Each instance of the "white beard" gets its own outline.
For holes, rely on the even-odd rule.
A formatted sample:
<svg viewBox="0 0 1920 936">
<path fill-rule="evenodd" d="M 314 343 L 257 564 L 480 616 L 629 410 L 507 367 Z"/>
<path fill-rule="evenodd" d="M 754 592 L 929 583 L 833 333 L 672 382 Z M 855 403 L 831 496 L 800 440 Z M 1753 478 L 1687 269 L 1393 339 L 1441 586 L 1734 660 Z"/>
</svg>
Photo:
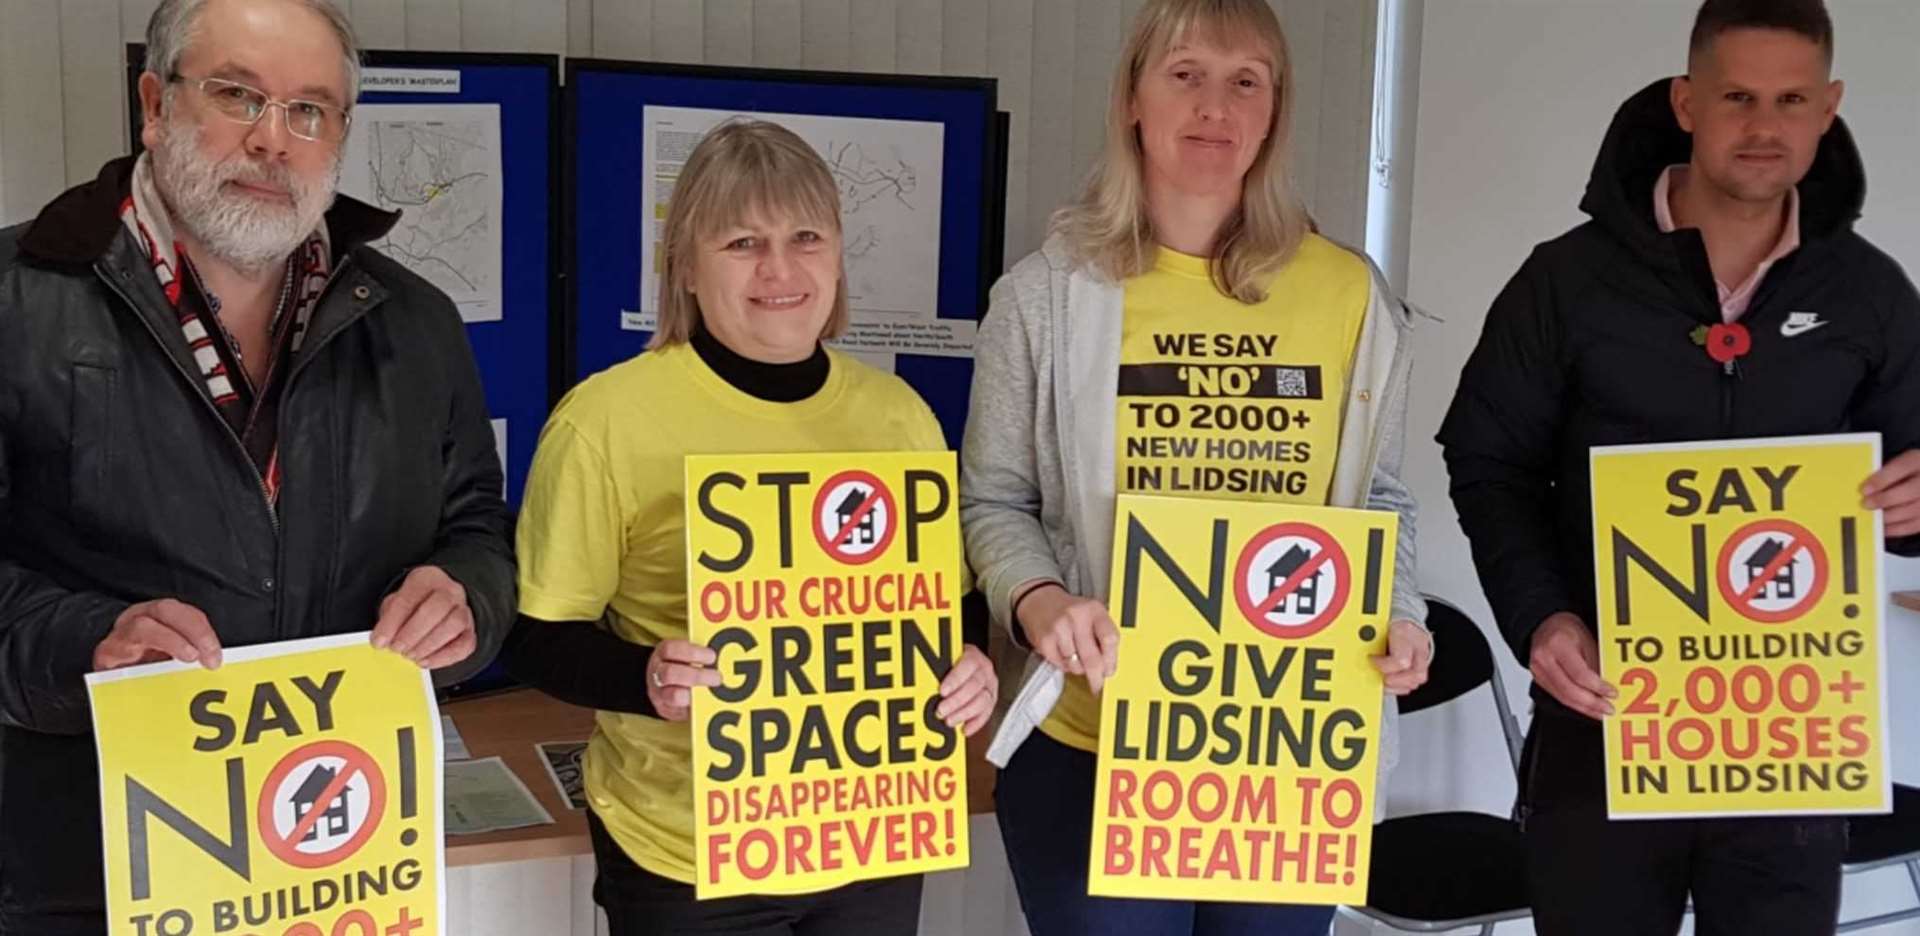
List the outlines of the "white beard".
<svg viewBox="0 0 1920 936">
<path fill-rule="evenodd" d="M 168 118 L 153 154 L 154 181 L 175 224 L 217 258 L 246 276 L 259 276 L 281 263 L 317 228 L 333 200 L 341 169 L 341 158 L 336 155 L 322 181 L 312 182 L 298 178 L 281 163 L 255 163 L 242 153 L 223 161 L 208 160 L 199 149 L 200 126 Z M 292 206 L 271 203 L 225 190 L 225 184 L 234 181 L 264 184 L 289 191 Z"/>
</svg>

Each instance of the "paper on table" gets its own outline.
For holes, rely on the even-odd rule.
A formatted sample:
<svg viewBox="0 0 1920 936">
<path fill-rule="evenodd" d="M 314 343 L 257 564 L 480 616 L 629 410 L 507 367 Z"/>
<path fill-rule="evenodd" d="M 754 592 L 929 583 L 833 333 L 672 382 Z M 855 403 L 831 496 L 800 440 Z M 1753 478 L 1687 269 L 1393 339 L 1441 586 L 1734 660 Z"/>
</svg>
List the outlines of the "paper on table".
<svg viewBox="0 0 1920 936">
<path fill-rule="evenodd" d="M 443 759 L 447 761 L 460 761 L 469 760 L 472 756 L 457 728 L 451 716 L 442 714 L 441 718 L 443 743 Z"/>
<path fill-rule="evenodd" d="M 499 756 L 445 764 L 445 824 L 448 835 L 473 834 L 554 823 L 553 819 Z"/>
<path fill-rule="evenodd" d="M 582 810 L 588 807 L 584 790 L 584 757 L 588 742 L 582 741 L 568 742 L 544 742 L 536 745 L 549 777 L 570 809 Z"/>
</svg>

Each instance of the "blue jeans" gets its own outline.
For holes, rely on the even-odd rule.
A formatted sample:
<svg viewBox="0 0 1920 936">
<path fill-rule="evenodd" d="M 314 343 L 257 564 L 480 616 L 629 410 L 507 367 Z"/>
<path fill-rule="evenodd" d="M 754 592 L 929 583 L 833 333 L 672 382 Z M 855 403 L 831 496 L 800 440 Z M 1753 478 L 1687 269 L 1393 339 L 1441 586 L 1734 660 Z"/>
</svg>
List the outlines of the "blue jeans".
<svg viewBox="0 0 1920 936">
<path fill-rule="evenodd" d="M 1037 731 L 1028 737 L 999 776 L 995 795 L 997 816 L 1024 914 L 1033 936 L 1301 936 L 1326 936 L 1335 910 L 1330 907 L 1089 897 L 1087 872 L 1092 826 L 1095 755 L 1066 746 Z"/>
</svg>

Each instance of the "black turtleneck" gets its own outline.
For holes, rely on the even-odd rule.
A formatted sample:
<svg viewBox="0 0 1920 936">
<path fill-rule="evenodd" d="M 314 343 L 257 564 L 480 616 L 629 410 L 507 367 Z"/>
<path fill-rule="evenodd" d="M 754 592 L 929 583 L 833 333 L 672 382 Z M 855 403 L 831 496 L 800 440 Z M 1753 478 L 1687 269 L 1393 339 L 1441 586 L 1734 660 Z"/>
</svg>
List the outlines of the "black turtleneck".
<svg viewBox="0 0 1920 936">
<path fill-rule="evenodd" d="M 758 399 L 780 403 L 798 402 L 812 396 L 825 384 L 830 370 L 830 361 L 824 349 L 817 343 L 812 354 L 804 360 L 791 363 L 768 363 L 748 358 L 727 347 L 702 327 L 696 327 L 690 343 L 703 362 L 732 387 Z"/>
</svg>

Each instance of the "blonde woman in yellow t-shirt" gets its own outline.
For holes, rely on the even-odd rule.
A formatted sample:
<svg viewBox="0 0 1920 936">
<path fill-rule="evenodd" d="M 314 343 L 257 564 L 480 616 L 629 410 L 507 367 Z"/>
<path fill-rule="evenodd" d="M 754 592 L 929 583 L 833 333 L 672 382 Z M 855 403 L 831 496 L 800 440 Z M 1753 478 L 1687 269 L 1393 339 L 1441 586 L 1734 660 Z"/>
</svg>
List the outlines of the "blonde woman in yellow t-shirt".
<svg viewBox="0 0 1920 936">
<path fill-rule="evenodd" d="M 599 710 L 584 769 L 597 871 L 594 893 L 616 936 L 715 933 L 790 934 L 912 934 L 918 926 L 920 878 L 911 876 L 859 883 L 816 894 L 694 900 L 694 812 L 689 714 L 693 696 L 720 684 L 713 651 L 687 641 L 683 458 L 688 454 L 944 449 L 940 426 L 922 400 L 902 381 L 820 345 L 844 329 L 848 318 L 837 192 L 828 168 L 800 138 L 770 122 L 734 122 L 715 129 L 696 147 L 679 176 L 666 223 L 659 325 L 647 353 L 588 379 L 564 399 L 542 433 L 518 527 L 521 620 L 503 655 L 512 674 L 564 700 Z M 986 726 L 998 684 L 984 653 L 969 645 L 943 681 L 937 715 L 971 735 Z"/>
<path fill-rule="evenodd" d="M 1034 653 L 1028 676 L 988 756 L 1003 767 L 996 790 L 997 813 L 1025 916 L 1034 936 L 1115 932 L 1181 936 L 1325 934 L 1331 908 L 1090 897 L 1087 884 L 1100 689 L 1125 649 L 1105 604 L 1116 493 L 1307 503 L 1398 511 L 1401 518 L 1387 654 L 1376 660 L 1386 693 L 1403 693 L 1423 684 L 1432 649 L 1414 567 L 1415 503 L 1399 475 L 1410 354 L 1409 317 L 1361 257 L 1316 235 L 1289 179 L 1290 65 L 1286 38 L 1268 0 L 1147 0 L 1135 19 L 1112 86 L 1105 153 L 1084 195 L 1056 216 L 1053 236 L 997 284 L 978 337 L 972 400 L 962 459 L 962 519 L 967 551 L 996 620 Z M 1224 363 L 1259 372 L 1262 417 L 1250 427 L 1246 409 L 1188 395 L 1181 371 Z M 1393 709 L 1383 693 L 1383 769 L 1394 757 Z"/>
</svg>

